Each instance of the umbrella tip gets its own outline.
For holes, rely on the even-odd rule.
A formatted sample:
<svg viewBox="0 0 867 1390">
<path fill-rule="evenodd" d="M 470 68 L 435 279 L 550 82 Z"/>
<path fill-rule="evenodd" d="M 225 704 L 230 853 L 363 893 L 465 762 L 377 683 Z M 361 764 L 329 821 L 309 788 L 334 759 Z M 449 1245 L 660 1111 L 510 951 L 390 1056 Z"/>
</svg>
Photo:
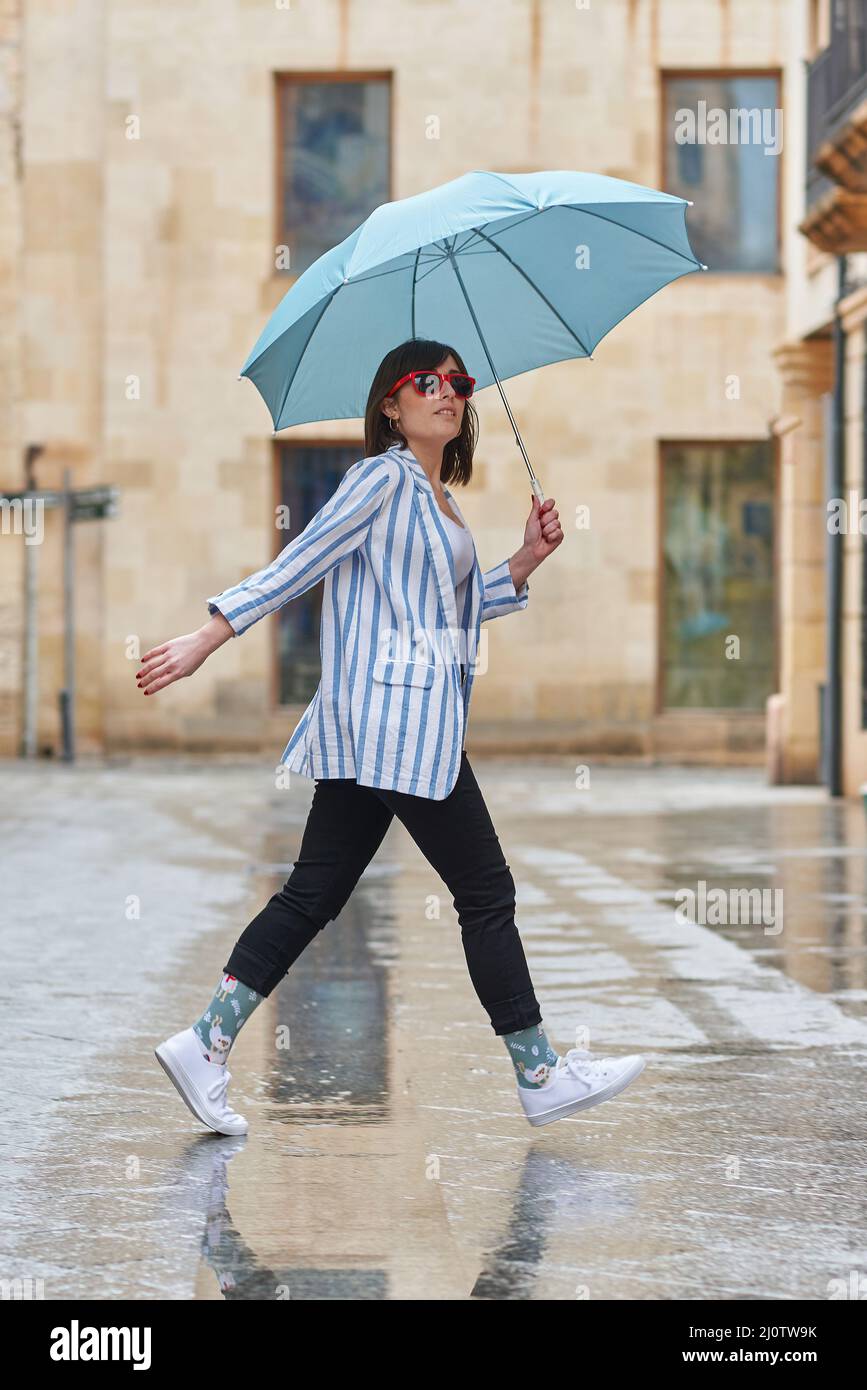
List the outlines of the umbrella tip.
<svg viewBox="0 0 867 1390">
<path fill-rule="evenodd" d="M 701 265 L 701 269 L 703 270 L 707 270 L 708 266 L 704 263 L 700 263 Z"/>
</svg>

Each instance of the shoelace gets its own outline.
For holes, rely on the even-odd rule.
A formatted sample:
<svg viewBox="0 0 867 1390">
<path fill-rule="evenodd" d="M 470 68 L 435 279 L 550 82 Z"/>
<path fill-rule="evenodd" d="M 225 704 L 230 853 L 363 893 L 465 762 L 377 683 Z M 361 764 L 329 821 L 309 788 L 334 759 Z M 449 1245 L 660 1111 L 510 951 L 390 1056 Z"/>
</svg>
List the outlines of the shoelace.
<svg viewBox="0 0 867 1390">
<path fill-rule="evenodd" d="M 597 1070 L 604 1059 L 595 1059 L 592 1053 L 588 1050 L 575 1048 L 570 1050 L 558 1059 L 557 1071 L 567 1071 L 577 1079 L 586 1081 L 588 1077 L 598 1074 Z M 602 1074 L 606 1075 L 606 1069 L 602 1067 Z"/>
<path fill-rule="evenodd" d="M 209 1100 L 219 1104 L 221 1109 L 225 1107 L 226 1103 L 226 1091 L 231 1078 L 231 1074 L 224 1066 L 222 1075 L 209 1086 L 206 1093 Z"/>
</svg>

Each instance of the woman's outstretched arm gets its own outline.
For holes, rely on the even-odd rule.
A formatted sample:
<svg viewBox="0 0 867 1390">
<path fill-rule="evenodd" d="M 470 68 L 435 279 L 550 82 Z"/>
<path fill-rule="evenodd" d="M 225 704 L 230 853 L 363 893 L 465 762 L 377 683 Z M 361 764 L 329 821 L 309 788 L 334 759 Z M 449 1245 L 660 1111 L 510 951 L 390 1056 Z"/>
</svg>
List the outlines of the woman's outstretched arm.
<svg viewBox="0 0 867 1390">
<path fill-rule="evenodd" d="M 269 565 L 207 601 L 211 618 L 199 629 L 159 645 L 145 654 L 136 678 L 144 694 L 152 694 L 176 680 L 191 675 L 217 647 L 308 590 L 363 543 L 378 512 L 401 476 L 395 463 L 381 455 L 360 460 L 347 471 L 333 495 Z"/>
<path fill-rule="evenodd" d="M 399 480 L 400 472 L 394 461 L 383 456 L 375 456 L 361 460 L 348 469 L 333 495 L 311 519 L 301 533 L 289 543 L 270 564 L 207 601 L 210 612 L 220 611 L 228 621 L 235 635 L 240 635 L 256 622 L 305 592 L 354 551 L 362 546 L 379 511 Z"/>
</svg>

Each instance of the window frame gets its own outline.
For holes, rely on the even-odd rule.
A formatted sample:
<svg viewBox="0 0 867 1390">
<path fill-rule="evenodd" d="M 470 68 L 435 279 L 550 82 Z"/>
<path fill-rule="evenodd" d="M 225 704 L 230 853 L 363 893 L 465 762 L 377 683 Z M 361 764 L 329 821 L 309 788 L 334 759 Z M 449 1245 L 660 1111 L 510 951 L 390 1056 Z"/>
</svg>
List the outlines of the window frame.
<svg viewBox="0 0 867 1390">
<path fill-rule="evenodd" d="M 784 142 L 786 113 L 785 90 L 785 70 L 780 67 L 768 67 L 764 68 L 735 66 L 718 68 L 686 67 L 659 67 L 658 113 L 659 131 L 657 170 L 657 188 L 668 192 L 668 169 L 669 145 L 666 133 L 666 85 L 669 80 L 694 79 L 735 79 L 743 77 L 774 78 L 777 84 L 777 99 L 775 105 L 783 112 Z M 776 239 L 777 268 L 772 270 L 717 269 L 711 265 L 704 275 L 737 276 L 771 276 L 781 279 L 786 273 L 783 231 L 783 209 L 787 193 L 785 170 L 785 145 L 777 158 Z M 689 229 L 689 217 L 687 212 L 686 224 Z"/>
<path fill-rule="evenodd" d="M 275 265 L 276 247 L 284 245 L 291 247 L 287 228 L 283 223 L 283 176 L 281 156 L 283 145 L 282 139 L 285 95 L 291 84 L 296 86 L 337 82 L 344 84 L 376 81 L 385 82 L 388 87 L 389 110 L 386 202 L 394 199 L 395 119 L 394 82 L 394 70 L 388 69 L 339 70 L 282 69 L 273 71 L 273 207 L 272 220 L 273 242 L 271 257 L 272 274 L 278 278 L 281 284 L 288 287 L 304 272 L 291 269 L 279 271 Z"/>
<path fill-rule="evenodd" d="M 780 691 L 780 530 L 781 443 L 776 433 L 766 436 L 708 437 L 669 437 L 657 440 L 657 508 L 656 589 L 656 670 L 654 696 L 654 717 L 678 717 L 718 719 L 733 718 L 754 719 L 763 709 L 726 706 L 669 706 L 664 703 L 664 659 L 665 568 L 664 561 L 665 501 L 665 481 L 666 461 L 670 451 L 693 447 L 716 448 L 743 445 L 769 444 L 771 453 L 771 501 L 773 521 L 772 566 L 773 600 L 772 604 L 773 678 L 773 694 Z"/>
</svg>

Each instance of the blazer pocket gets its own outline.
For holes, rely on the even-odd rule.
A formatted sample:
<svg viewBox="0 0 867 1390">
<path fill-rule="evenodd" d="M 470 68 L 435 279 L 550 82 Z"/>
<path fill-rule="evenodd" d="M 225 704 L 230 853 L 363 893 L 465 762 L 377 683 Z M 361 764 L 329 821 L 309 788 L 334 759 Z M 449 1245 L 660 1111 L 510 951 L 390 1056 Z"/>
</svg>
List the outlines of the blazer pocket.
<svg viewBox="0 0 867 1390">
<path fill-rule="evenodd" d="M 433 684 L 435 666 L 433 664 L 410 660 L 392 660 L 385 658 L 377 658 L 374 663 L 372 673 L 374 680 L 392 684 L 405 684 L 429 687 Z"/>
</svg>

